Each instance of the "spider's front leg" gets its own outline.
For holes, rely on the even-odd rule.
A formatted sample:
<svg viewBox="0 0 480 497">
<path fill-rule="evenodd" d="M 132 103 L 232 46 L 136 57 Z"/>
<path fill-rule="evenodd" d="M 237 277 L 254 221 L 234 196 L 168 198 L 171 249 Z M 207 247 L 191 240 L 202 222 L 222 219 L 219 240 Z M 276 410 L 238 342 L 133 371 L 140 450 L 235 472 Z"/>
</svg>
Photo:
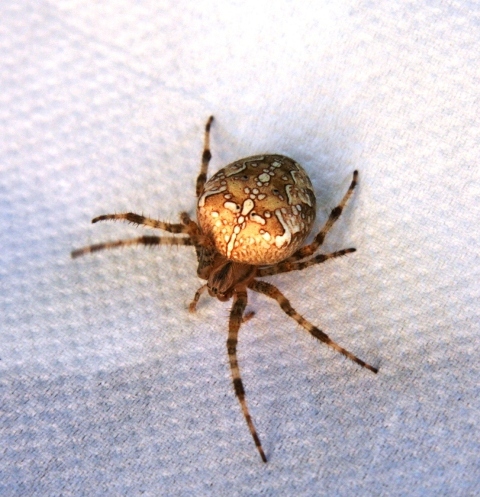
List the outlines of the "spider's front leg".
<svg viewBox="0 0 480 497">
<path fill-rule="evenodd" d="M 230 315 L 229 324 L 229 330 L 227 342 L 227 349 L 235 393 L 239 401 L 246 421 L 257 448 L 263 461 L 267 463 L 267 460 L 246 403 L 244 387 L 240 376 L 240 372 L 237 357 L 237 351 L 238 333 L 241 325 L 244 319 L 244 313 L 247 303 L 247 293 L 245 288 L 241 290 L 236 290 L 233 297 L 233 304 Z"/>
<path fill-rule="evenodd" d="M 296 321 L 313 336 L 361 366 L 375 373 L 378 373 L 378 369 L 365 362 L 330 339 L 328 335 L 305 319 L 293 308 L 288 300 L 275 286 L 263 281 L 252 280 L 247 287 L 255 291 L 263 294 L 277 301 L 280 306 L 285 313 Z"/>
</svg>

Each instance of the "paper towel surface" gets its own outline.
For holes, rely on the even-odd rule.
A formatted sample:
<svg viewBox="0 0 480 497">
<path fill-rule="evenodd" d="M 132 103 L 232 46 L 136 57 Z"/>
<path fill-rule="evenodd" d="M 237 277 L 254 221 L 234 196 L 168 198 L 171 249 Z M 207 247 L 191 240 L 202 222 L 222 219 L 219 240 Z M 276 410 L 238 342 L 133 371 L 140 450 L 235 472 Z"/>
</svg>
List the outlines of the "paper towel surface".
<svg viewBox="0 0 480 497">
<path fill-rule="evenodd" d="M 334 2 L 276 2 L 68 1 L 19 1 L 0 5 L 0 274 L 1 495 L 476 495 L 479 491 L 479 214 L 480 197 L 479 60 L 479 7 L 469 2 Z M 186 247 L 131 248 L 70 260 L 70 250 L 88 244 L 155 233 L 120 223 L 90 225 L 91 217 L 106 213 L 131 211 L 176 223 L 180 211 L 195 212 L 194 182 L 199 169 L 205 120 L 213 113 L 211 173 L 239 158 L 260 153 L 281 153 L 295 158 L 308 171 L 318 196 L 317 230 L 344 193 L 355 168 L 361 173 L 358 188 L 321 250 L 327 252 L 353 246 L 357 253 L 302 271 L 267 278 L 287 295 L 295 309 L 342 345 L 381 370 L 377 376 L 358 367 L 311 338 L 272 301 L 251 294 L 248 309 L 257 313 L 240 331 L 239 360 L 250 410 L 270 462 L 265 466 L 259 458 L 233 392 L 225 344 L 230 304 L 203 297 L 194 316 L 186 309 L 199 285 L 194 250 Z"/>
</svg>

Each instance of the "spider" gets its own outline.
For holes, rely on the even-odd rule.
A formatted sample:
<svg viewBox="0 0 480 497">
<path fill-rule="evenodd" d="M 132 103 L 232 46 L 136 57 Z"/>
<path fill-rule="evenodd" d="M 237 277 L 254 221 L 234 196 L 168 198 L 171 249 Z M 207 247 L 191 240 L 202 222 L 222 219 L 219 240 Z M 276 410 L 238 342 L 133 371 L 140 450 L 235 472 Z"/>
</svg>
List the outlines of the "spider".
<svg viewBox="0 0 480 497">
<path fill-rule="evenodd" d="M 326 254 L 313 255 L 323 243 L 327 234 L 341 214 L 358 181 L 358 171 L 354 171 L 352 181 L 340 204 L 331 211 L 329 218 L 310 244 L 303 245 L 312 228 L 315 217 L 316 200 L 310 180 L 301 166 L 286 156 L 269 154 L 249 157 L 237 161 L 220 170 L 207 181 L 207 170 L 211 158 L 210 145 L 210 130 L 213 119 L 211 115 L 205 126 L 203 151 L 200 172 L 196 181 L 197 223 L 185 212 L 180 214 L 180 224 L 168 223 L 131 213 L 101 215 L 93 219 L 92 223 L 110 220 L 122 220 L 135 224 L 163 230 L 178 236 L 147 236 L 92 245 L 71 252 L 73 258 L 101 250 L 134 245 L 156 246 L 161 245 L 182 245 L 195 247 L 198 263 L 197 275 L 207 282 L 197 290 L 188 310 L 193 313 L 203 292 L 221 301 L 233 299 L 228 328 L 227 349 L 234 390 L 249 429 L 262 460 L 268 462 L 249 411 L 237 359 L 238 332 L 242 324 L 253 316 L 253 312 L 245 313 L 247 302 L 247 289 L 263 294 L 277 301 L 283 311 L 316 338 L 361 366 L 375 373 L 379 370 L 368 364 L 332 340 L 321 330 L 309 322 L 296 311 L 282 292 L 273 285 L 257 278 L 303 269 L 354 252 L 356 248 L 349 248 Z"/>
</svg>

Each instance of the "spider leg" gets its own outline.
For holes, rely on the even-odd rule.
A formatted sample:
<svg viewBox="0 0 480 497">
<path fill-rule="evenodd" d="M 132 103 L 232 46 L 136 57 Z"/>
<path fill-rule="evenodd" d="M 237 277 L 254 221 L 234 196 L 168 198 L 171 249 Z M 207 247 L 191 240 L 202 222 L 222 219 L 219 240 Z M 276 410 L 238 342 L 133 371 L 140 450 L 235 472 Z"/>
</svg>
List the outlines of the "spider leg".
<svg viewBox="0 0 480 497">
<path fill-rule="evenodd" d="M 188 214 L 183 211 L 180 216 L 182 222 L 185 226 L 188 234 L 192 241 L 192 245 L 194 245 L 198 262 L 197 275 L 203 279 L 207 279 L 217 252 L 210 239 L 201 233 L 197 224 L 191 220 Z"/>
<path fill-rule="evenodd" d="M 161 229 L 168 232 L 175 233 L 188 233 L 187 228 L 184 224 L 176 224 L 164 222 L 133 213 L 122 213 L 118 214 L 109 214 L 96 217 L 92 219 L 92 223 L 109 220 L 121 220 L 129 222 L 133 224 L 147 226 L 153 228 Z"/>
<path fill-rule="evenodd" d="M 247 303 L 247 294 L 246 290 L 239 290 L 234 293 L 233 300 L 233 304 L 230 315 L 229 324 L 229 330 L 227 342 L 227 349 L 232 376 L 235 393 L 240 403 L 242 411 L 261 458 L 263 462 L 267 462 L 267 460 L 255 428 L 246 403 L 244 387 L 240 376 L 240 372 L 237 357 L 237 350 L 238 332 L 243 320 L 244 313 Z"/>
<path fill-rule="evenodd" d="M 333 209 L 327 221 L 324 226 L 316 236 L 311 244 L 305 246 L 299 249 L 292 255 L 285 261 L 292 262 L 302 259 L 311 255 L 322 245 L 327 234 L 341 214 L 348 200 L 351 196 L 355 187 L 356 187 L 358 180 L 358 171 L 354 170 L 353 177 L 349 188 L 338 206 Z"/>
<path fill-rule="evenodd" d="M 180 217 L 182 224 L 184 227 L 183 233 L 187 234 L 191 237 L 192 241 L 195 246 L 202 245 L 201 241 L 202 237 L 198 226 L 196 222 L 192 221 L 188 213 L 184 212 L 180 212 Z"/>
<path fill-rule="evenodd" d="M 196 311 L 196 307 L 199 300 L 201 296 L 208 288 L 207 284 L 204 284 L 197 290 L 194 297 L 192 301 L 189 305 L 189 312 L 193 313 L 194 312 Z"/>
<path fill-rule="evenodd" d="M 202 155 L 201 169 L 196 181 L 196 196 L 199 197 L 203 190 L 204 185 L 206 181 L 209 162 L 212 156 L 210 149 L 210 130 L 211 124 L 214 118 L 213 116 L 210 116 L 205 126 L 204 143 L 204 147 Z"/>
<path fill-rule="evenodd" d="M 340 257 L 347 254 L 355 252 L 356 248 L 349 248 L 327 254 L 320 254 L 306 261 L 298 262 L 289 262 L 288 260 L 274 265 L 257 269 L 257 276 L 268 276 L 297 270 L 301 270 L 313 265 L 322 263 L 330 259 Z"/>
<path fill-rule="evenodd" d="M 253 290 L 256 291 L 276 300 L 284 312 L 295 320 L 312 335 L 324 343 L 328 345 L 348 358 L 363 367 L 377 374 L 378 369 L 366 363 L 353 354 L 342 347 L 328 337 L 328 335 L 313 325 L 296 312 L 283 294 L 274 286 L 264 281 L 258 281 L 254 280 L 249 283 L 248 287 Z"/>
<path fill-rule="evenodd" d="M 193 244 L 191 239 L 186 237 L 181 238 L 173 237 L 143 236 L 138 238 L 122 240 L 91 245 L 78 249 L 72 251 L 71 254 L 72 258 L 76 258 L 87 254 L 107 249 L 117 248 L 126 246 L 143 245 L 149 246 L 162 245 L 183 245 L 188 246 Z"/>
</svg>

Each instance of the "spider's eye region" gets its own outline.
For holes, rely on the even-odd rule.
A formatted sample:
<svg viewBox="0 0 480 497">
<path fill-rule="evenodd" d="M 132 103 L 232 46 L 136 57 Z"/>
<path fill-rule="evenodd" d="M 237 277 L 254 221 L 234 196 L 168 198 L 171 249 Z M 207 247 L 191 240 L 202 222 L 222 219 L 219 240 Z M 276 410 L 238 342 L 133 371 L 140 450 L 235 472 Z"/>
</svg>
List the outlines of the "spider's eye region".
<svg viewBox="0 0 480 497">
<path fill-rule="evenodd" d="M 315 219 L 316 201 L 311 182 L 303 168 L 293 160 L 285 156 L 277 155 L 263 155 L 250 157 L 239 160 L 218 171 L 205 185 L 197 206 L 197 217 L 203 232 L 212 239 L 217 251 L 230 260 L 252 265 L 271 264 L 284 260 L 302 245 L 311 230 Z"/>
</svg>

